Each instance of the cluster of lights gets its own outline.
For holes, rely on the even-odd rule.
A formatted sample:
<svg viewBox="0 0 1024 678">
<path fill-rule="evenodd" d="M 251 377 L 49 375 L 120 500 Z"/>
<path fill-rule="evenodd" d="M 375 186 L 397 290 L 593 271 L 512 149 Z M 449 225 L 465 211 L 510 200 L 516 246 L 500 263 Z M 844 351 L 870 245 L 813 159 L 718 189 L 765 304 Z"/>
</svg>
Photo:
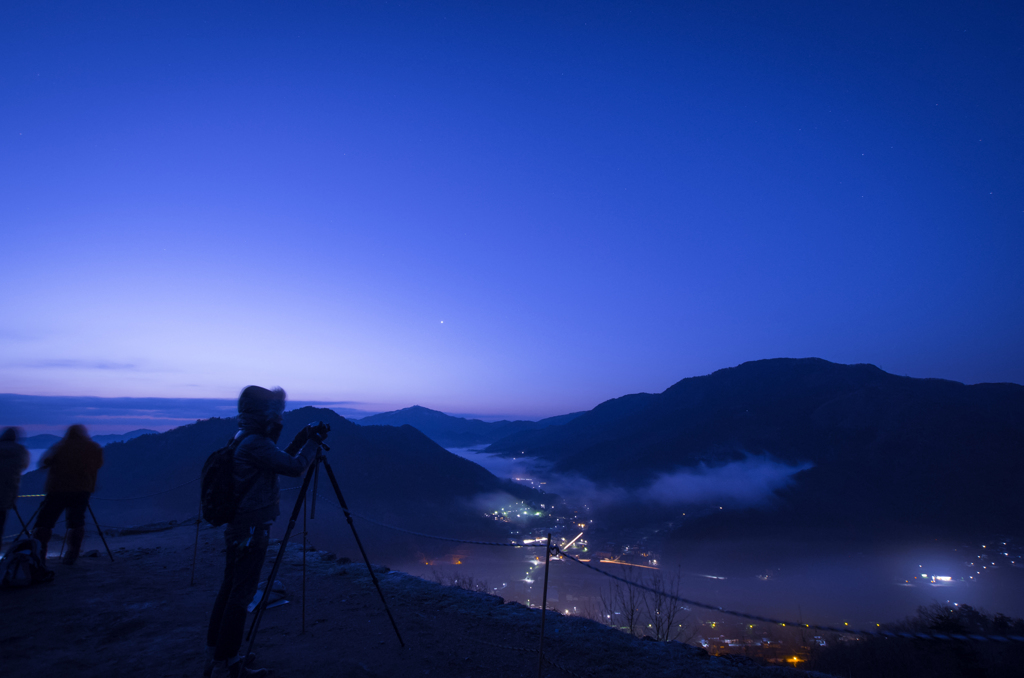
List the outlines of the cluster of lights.
<svg viewBox="0 0 1024 678">
<path fill-rule="evenodd" d="M 976 557 L 974 562 L 965 563 L 968 566 L 974 568 L 979 567 L 978 562 L 988 561 L 988 565 L 980 564 L 981 570 L 975 570 L 975 574 L 979 575 L 990 567 L 999 567 L 993 558 L 1000 556 L 1010 559 L 1010 564 L 1014 566 L 1019 566 L 1016 561 L 1017 556 L 1010 556 L 1009 549 L 1002 550 L 998 547 L 1001 546 L 1005 549 L 1008 545 L 1007 542 L 1002 542 L 998 545 L 994 545 L 994 552 L 987 551 L 988 545 L 982 545 L 981 549 L 986 549 L 986 551 Z"/>
<path fill-rule="evenodd" d="M 542 516 L 546 514 L 529 506 L 522 502 L 517 502 L 509 506 L 503 506 L 491 512 L 490 517 L 503 522 L 510 522 L 514 519 L 523 519 Z"/>
</svg>

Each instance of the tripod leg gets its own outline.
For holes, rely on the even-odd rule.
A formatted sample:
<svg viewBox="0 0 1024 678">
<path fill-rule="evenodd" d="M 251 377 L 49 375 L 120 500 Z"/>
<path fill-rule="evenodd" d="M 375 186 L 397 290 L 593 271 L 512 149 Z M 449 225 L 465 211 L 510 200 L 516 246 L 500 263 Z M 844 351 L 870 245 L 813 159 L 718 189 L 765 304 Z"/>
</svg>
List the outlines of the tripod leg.
<svg viewBox="0 0 1024 678">
<path fill-rule="evenodd" d="M 323 458 L 323 463 L 340 505 L 343 510 L 354 537 L 379 595 L 401 646 L 405 646 L 396 623 L 388 606 L 364 548 L 353 523 L 352 517 L 345 502 L 335 476 L 331 467 L 326 458 Z"/>
<path fill-rule="evenodd" d="M 41 507 L 41 503 L 31 515 L 27 523 L 23 522 L 23 527 L 21 533 L 20 531 L 16 539 L 20 539 L 22 534 L 25 534 L 26 537 L 31 537 L 31 532 L 28 526 L 32 524 L 38 513 Z"/>
<path fill-rule="evenodd" d="M 28 526 L 22 518 L 15 503 L 12 507 L 19 521 L 22 526 L 22 531 L 28 533 Z"/>
<path fill-rule="evenodd" d="M 319 466 L 319 460 L 324 458 L 321 455 L 315 465 L 316 467 L 314 472 L 313 485 L 313 498 L 311 502 L 310 513 L 310 519 L 315 519 L 316 503 L 318 492 Z"/>
<path fill-rule="evenodd" d="M 112 562 L 114 562 L 114 558 L 110 549 L 106 541 L 102 530 L 91 507 L 91 505 L 87 505 L 89 512 L 92 517 L 102 542 Z"/>
<path fill-rule="evenodd" d="M 287 543 L 298 519 L 298 514 L 304 503 L 305 497 L 315 468 L 311 466 L 307 472 L 300 489 L 285 533 L 280 543 L 280 548 L 273 565 L 262 596 L 255 612 L 253 620 L 246 638 L 250 642 L 245 655 L 252 654 L 260 623 L 268 602 L 272 589 L 274 580 L 277 574 L 285 552 Z"/>
</svg>

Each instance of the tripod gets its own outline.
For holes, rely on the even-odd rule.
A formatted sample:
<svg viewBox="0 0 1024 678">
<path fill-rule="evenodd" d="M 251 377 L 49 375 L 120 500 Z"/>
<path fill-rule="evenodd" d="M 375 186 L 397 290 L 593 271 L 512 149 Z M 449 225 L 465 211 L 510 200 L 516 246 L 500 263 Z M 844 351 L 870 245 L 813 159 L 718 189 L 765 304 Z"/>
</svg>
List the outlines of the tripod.
<svg viewBox="0 0 1024 678">
<path fill-rule="evenodd" d="M 319 471 L 321 464 L 327 474 L 339 503 L 344 513 L 376 589 L 401 646 L 406 647 L 382 592 L 380 585 L 356 530 L 350 513 L 330 464 L 322 452 L 331 449 L 321 441 L 316 453 L 315 460 L 306 473 L 278 552 L 246 638 L 249 642 L 246 654 L 252 653 L 261 621 L 268 604 L 274 581 L 284 556 L 287 543 L 296 524 L 300 511 L 303 507 L 311 480 L 314 488 L 310 514 L 311 519 L 315 518 Z"/>
<path fill-rule="evenodd" d="M 27 538 L 31 536 L 29 529 L 29 525 L 31 525 L 39 512 L 41 504 L 31 515 L 27 523 L 21 517 L 21 515 L 16 506 L 13 507 L 20 523 L 21 523 L 22 529 L 16 538 L 20 538 L 23 533 Z M 91 505 L 87 504 L 87 508 L 93 521 L 98 533 L 111 561 L 115 561 L 113 555 L 105 539 L 103 532 L 93 511 Z M 66 532 L 64 542 L 68 541 Z M 61 554 L 64 547 L 62 543 Z"/>
</svg>

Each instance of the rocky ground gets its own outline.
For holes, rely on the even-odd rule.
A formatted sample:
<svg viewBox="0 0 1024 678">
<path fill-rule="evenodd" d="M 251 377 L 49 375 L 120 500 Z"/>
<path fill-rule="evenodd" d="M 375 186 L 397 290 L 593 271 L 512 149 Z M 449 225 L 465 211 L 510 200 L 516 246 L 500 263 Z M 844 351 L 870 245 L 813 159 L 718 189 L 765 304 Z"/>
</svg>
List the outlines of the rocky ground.
<svg viewBox="0 0 1024 678">
<path fill-rule="evenodd" d="M 276 677 L 470 677 L 516 678 L 537 675 L 540 612 L 489 595 L 448 587 L 380 567 L 378 577 L 406 645 L 400 646 L 365 566 L 324 552 L 306 552 L 305 633 L 302 629 L 302 549 L 290 544 L 278 578 L 285 584 L 289 604 L 268 610 L 257 641 L 258 665 L 268 667 Z M 8 676 L 201 676 L 207 619 L 221 577 L 223 544 L 221 529 L 203 528 L 200 533 L 194 584 L 190 585 L 195 531 L 189 525 L 158 532 L 107 537 L 116 559 L 111 563 L 94 533 L 87 539 L 86 550 L 99 549 L 95 556 L 81 558 L 75 566 L 63 566 L 52 556 L 48 564 L 57 572 L 54 583 L 0 593 L 0 665 Z M 543 676 L 773 677 L 814 675 L 780 667 L 763 668 L 745 658 L 708 656 L 702 649 L 676 643 L 641 641 L 591 621 L 547 613 L 544 653 L 556 664 L 545 666 Z M 269 574 L 270 564 L 279 547 L 272 544 L 264 574 Z"/>
</svg>

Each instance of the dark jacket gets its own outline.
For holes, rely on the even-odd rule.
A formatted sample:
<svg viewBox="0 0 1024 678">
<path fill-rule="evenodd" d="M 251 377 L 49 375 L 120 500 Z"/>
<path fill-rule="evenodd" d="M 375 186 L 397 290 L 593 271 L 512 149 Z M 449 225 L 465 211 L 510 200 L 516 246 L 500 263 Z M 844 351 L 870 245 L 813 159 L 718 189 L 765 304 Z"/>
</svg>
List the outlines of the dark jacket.
<svg viewBox="0 0 1024 678">
<path fill-rule="evenodd" d="M 234 478 L 236 491 L 240 496 L 238 510 L 233 525 L 259 525 L 271 522 L 280 514 L 278 474 L 293 477 L 301 476 L 315 458 L 317 443 L 312 441 L 305 443 L 295 456 L 279 449 L 271 439 L 263 435 L 253 433 L 246 436 L 235 451 L 234 460 Z"/>
<path fill-rule="evenodd" d="M 29 465 L 30 455 L 26 448 L 17 442 L 15 433 L 5 431 L 0 441 L 0 511 L 10 508 L 14 503 L 19 491 L 21 474 Z"/>
<path fill-rule="evenodd" d="M 94 492 L 98 470 L 103 464 L 103 451 L 100 445 L 90 439 L 83 426 L 73 424 L 61 440 L 48 450 L 40 461 L 40 468 L 49 468 L 45 489 L 49 492 Z"/>
</svg>

